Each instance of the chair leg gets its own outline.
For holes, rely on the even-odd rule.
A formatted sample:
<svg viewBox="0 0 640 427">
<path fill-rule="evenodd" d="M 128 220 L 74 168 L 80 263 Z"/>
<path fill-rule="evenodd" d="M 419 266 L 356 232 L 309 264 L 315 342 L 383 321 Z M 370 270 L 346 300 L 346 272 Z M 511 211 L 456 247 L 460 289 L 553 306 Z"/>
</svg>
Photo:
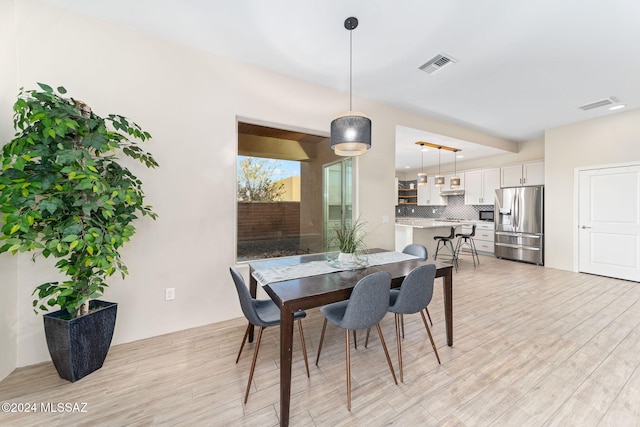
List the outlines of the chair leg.
<svg viewBox="0 0 640 427">
<path fill-rule="evenodd" d="M 255 366 L 258 354 L 261 341 L 262 334 L 265 328 L 266 327 L 261 327 L 258 336 L 255 348 L 251 367 L 248 381 L 245 396 L 244 403 L 246 404 L 247 402 L 251 384 L 255 368 Z"/>
<path fill-rule="evenodd" d="M 459 257 L 459 255 L 463 245 L 463 238 L 459 237 L 457 241 L 456 247 L 455 249 L 456 257 Z"/>
<path fill-rule="evenodd" d="M 478 265 L 481 263 L 480 262 L 474 239 L 470 239 L 471 244 L 472 248 L 472 254 L 476 254 L 475 255 Z M 475 264 L 474 262 L 474 266 L 475 268 Z"/>
<path fill-rule="evenodd" d="M 458 266 L 457 257 L 452 243 L 451 240 L 448 240 L 448 241 L 452 255 L 452 261 L 456 270 L 457 272 L 458 270 Z M 446 243 L 445 244 L 446 246 Z"/>
<path fill-rule="evenodd" d="M 386 358 L 393 377 L 394 381 L 396 385 L 398 384 L 393 366 L 392 365 L 391 361 L 386 344 L 384 340 L 384 339 L 380 325 L 376 323 L 376 325 L 381 342 L 382 343 Z"/>
<path fill-rule="evenodd" d="M 365 348 L 367 348 L 370 334 L 370 328 L 367 329 L 367 330 L 365 342 Z"/>
<path fill-rule="evenodd" d="M 354 343 L 354 347 L 357 351 L 357 341 L 356 330 L 353 330 L 353 337 Z"/>
<path fill-rule="evenodd" d="M 246 330 L 243 338 L 242 343 L 240 347 L 239 352 L 236 359 L 235 363 L 237 364 L 241 355 L 242 351 L 249 333 L 251 326 L 251 324 L 249 323 Z"/>
<path fill-rule="evenodd" d="M 436 249 L 434 257 L 434 261 L 437 260 L 438 252 L 439 252 L 440 244 L 443 241 L 439 240 L 438 239 Z"/>
<path fill-rule="evenodd" d="M 317 367 L 318 365 L 318 364 L 321 352 L 323 341 L 327 324 L 327 320 L 325 317 L 324 321 L 320 339 L 317 355 L 316 364 Z"/>
<path fill-rule="evenodd" d="M 403 370 L 402 349 L 402 341 L 400 333 L 400 324 L 402 316 L 395 312 L 395 325 L 397 345 L 398 359 L 399 363 L 400 381 L 403 382 Z"/>
<path fill-rule="evenodd" d="M 346 335 L 346 366 L 347 386 L 347 390 L 348 410 L 351 411 L 351 382 L 350 359 L 350 349 L 349 330 L 345 330 L 346 332 L 345 337 Z"/>
<path fill-rule="evenodd" d="M 400 317 L 402 332 L 402 337 L 404 340 L 405 336 L 404 320 L 403 316 Z"/>
<path fill-rule="evenodd" d="M 310 377 L 310 375 L 308 361 L 306 348 L 301 320 L 298 320 L 299 334 L 300 334 L 301 342 L 306 369 L 307 373 L 307 376 Z"/>
<path fill-rule="evenodd" d="M 420 311 L 421 316 L 426 329 L 433 349 L 436 357 L 439 364 L 441 364 L 437 350 L 431 333 L 429 328 L 425 317 L 423 311 Z"/>
<path fill-rule="evenodd" d="M 433 323 L 429 313 L 428 308 L 425 307 L 425 310 L 428 318 L 431 325 L 432 327 L 433 325 Z"/>
</svg>

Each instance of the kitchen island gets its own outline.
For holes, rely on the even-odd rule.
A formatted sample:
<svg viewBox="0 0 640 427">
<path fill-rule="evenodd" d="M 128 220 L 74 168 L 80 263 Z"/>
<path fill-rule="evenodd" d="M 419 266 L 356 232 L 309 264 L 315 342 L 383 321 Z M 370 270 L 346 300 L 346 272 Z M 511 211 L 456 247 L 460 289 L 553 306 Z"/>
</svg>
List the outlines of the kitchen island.
<svg viewBox="0 0 640 427">
<path fill-rule="evenodd" d="M 452 221 L 440 219 L 416 218 L 398 218 L 395 225 L 396 235 L 396 242 L 395 247 L 396 251 L 401 251 L 406 245 L 414 243 L 423 245 L 427 248 L 430 259 L 433 259 L 436 249 L 437 243 L 433 236 L 448 236 L 450 232 L 450 227 L 456 227 L 456 233 L 460 233 L 463 226 L 468 225 L 472 225 L 475 221 L 459 221 L 461 220 Z M 449 255 L 449 250 L 444 250 L 445 257 Z M 455 248 L 455 240 L 453 244 Z"/>
</svg>

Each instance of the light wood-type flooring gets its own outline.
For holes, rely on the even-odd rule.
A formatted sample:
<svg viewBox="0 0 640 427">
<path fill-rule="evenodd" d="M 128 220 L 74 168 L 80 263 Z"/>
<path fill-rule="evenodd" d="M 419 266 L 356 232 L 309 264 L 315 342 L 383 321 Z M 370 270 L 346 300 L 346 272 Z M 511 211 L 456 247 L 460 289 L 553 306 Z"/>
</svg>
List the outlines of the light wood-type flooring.
<svg viewBox="0 0 640 427">
<path fill-rule="evenodd" d="M 344 332 L 329 324 L 319 366 L 314 365 L 323 317 L 317 309 L 311 310 L 303 322 L 312 376 L 306 377 L 297 331 L 295 335 L 291 411 L 291 426 L 581 426 L 640 426 L 640 284 L 619 280 L 552 269 L 481 256 L 481 265 L 475 269 L 466 255 L 454 277 L 454 347 L 445 345 L 441 281 L 437 280 L 434 297 L 429 307 L 434 323 L 433 332 L 443 365 L 437 364 L 419 315 L 405 316 L 404 383 L 394 385 L 377 334 L 373 333 L 368 349 L 364 349 L 364 333 L 359 333 L 358 350 L 352 350 L 353 411 L 347 411 L 346 396 Z M 279 337 L 277 327 L 266 329 L 248 404 L 242 402 L 254 345 L 248 344 L 238 365 L 234 361 L 246 324 L 241 318 L 113 347 L 102 369 L 73 384 L 58 378 L 51 362 L 20 368 L 0 383 L 0 402 L 41 403 L 87 403 L 82 413 L 0 413 L 1 426 L 149 426 L 277 426 L 279 422 Z M 381 324 L 396 371 L 397 361 L 393 315 L 388 314 Z M 229 292 L 234 292 L 230 277 L 220 278 L 229 282 Z"/>
</svg>

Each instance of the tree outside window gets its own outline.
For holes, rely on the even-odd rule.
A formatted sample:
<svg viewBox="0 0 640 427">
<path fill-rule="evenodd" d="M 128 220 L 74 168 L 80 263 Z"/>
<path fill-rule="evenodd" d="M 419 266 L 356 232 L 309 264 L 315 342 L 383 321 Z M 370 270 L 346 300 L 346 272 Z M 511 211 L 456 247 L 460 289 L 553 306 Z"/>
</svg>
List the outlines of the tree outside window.
<svg viewBox="0 0 640 427">
<path fill-rule="evenodd" d="M 247 202 L 281 201 L 284 193 L 284 183 L 280 181 L 273 182 L 273 178 L 277 176 L 276 172 L 280 170 L 280 163 L 274 160 L 252 157 L 240 157 L 238 160 L 238 201 Z"/>
</svg>

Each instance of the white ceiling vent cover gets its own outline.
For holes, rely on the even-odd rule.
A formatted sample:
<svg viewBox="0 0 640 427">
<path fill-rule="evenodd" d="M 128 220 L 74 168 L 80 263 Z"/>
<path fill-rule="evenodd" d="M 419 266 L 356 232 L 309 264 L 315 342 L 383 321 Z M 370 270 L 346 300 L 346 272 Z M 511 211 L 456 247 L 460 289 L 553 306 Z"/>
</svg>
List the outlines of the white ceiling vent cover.
<svg viewBox="0 0 640 427">
<path fill-rule="evenodd" d="M 612 96 L 612 97 L 607 98 L 588 103 L 581 106 L 579 108 L 585 111 L 605 106 L 614 104 L 620 102 L 617 98 Z"/>
<path fill-rule="evenodd" d="M 428 74 L 433 75 L 441 71 L 445 68 L 458 62 L 457 60 L 449 55 L 443 54 L 439 54 L 418 68 Z"/>
</svg>

